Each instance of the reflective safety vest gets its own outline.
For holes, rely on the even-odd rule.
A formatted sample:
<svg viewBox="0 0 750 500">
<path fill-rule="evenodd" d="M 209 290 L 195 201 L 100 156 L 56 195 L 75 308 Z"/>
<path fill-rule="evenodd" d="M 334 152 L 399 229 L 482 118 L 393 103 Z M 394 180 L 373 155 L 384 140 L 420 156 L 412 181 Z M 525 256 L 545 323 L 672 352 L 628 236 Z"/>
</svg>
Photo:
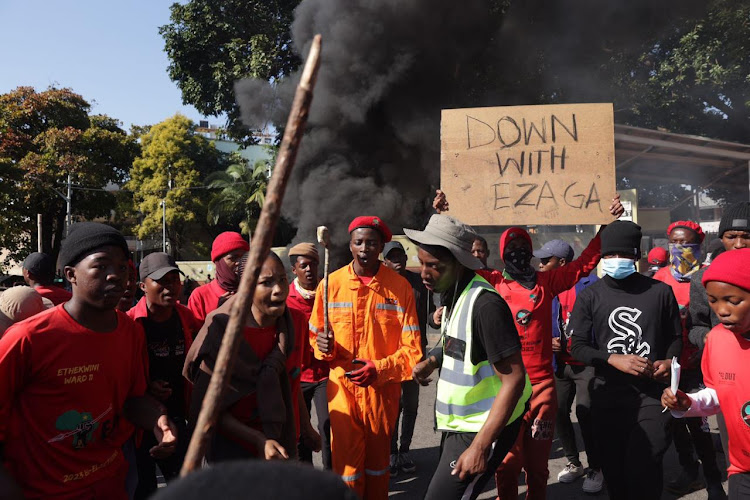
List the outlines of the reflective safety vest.
<svg viewBox="0 0 750 500">
<path fill-rule="evenodd" d="M 471 363 L 471 356 L 473 336 L 471 319 L 475 302 L 481 293 L 498 293 L 483 277 L 475 276 L 461 293 L 451 312 L 450 318 L 447 322 L 444 309 L 442 322 L 443 328 L 443 362 L 437 386 L 436 415 L 437 429 L 442 431 L 476 433 L 480 430 L 487 418 L 495 398 L 499 391 L 502 383 L 487 360 L 475 365 Z M 524 390 L 508 422 L 513 422 L 523 414 L 527 402 L 531 396 L 532 390 L 530 378 L 526 374 Z"/>
</svg>

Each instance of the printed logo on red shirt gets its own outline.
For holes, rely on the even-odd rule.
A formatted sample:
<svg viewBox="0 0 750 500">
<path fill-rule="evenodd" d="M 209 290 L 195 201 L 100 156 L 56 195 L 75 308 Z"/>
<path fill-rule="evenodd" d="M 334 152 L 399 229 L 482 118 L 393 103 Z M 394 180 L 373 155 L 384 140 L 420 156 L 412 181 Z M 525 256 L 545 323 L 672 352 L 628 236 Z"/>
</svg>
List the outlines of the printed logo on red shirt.
<svg viewBox="0 0 750 500">
<path fill-rule="evenodd" d="M 524 309 L 520 309 L 516 314 L 516 321 L 519 325 L 523 326 L 527 326 L 531 321 L 532 317 L 532 313 L 528 310 Z"/>
<path fill-rule="evenodd" d="M 47 442 L 52 443 L 60 441 L 72 436 L 72 448 L 79 449 L 83 448 L 94 439 L 93 433 L 99 426 L 99 421 L 112 411 L 112 405 L 95 419 L 90 412 L 79 412 L 75 410 L 70 410 L 65 412 L 56 419 L 55 427 L 61 431 L 70 431 L 59 434 Z"/>
<path fill-rule="evenodd" d="M 745 402 L 741 409 L 741 416 L 743 421 L 746 425 L 750 426 L 750 401 L 746 402 Z"/>
</svg>

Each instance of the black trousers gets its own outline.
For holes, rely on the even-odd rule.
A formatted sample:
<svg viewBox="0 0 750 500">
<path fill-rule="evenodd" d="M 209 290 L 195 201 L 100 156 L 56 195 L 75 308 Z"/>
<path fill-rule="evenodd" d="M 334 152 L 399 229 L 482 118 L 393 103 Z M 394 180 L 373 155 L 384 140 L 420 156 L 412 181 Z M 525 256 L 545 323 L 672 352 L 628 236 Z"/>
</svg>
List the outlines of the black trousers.
<svg viewBox="0 0 750 500">
<path fill-rule="evenodd" d="M 318 431 L 321 437 L 321 449 L 323 467 L 327 470 L 331 470 L 332 466 L 331 461 L 331 452 L 330 423 L 328 407 L 327 390 L 327 384 L 328 378 L 318 382 L 302 382 L 301 385 L 302 394 L 309 413 L 310 413 L 314 401 L 318 424 Z M 301 461 L 305 462 L 312 463 L 313 451 L 306 446 L 300 441 L 298 447 L 299 456 Z"/>
<path fill-rule="evenodd" d="M 729 452 L 728 433 L 725 420 L 722 413 L 720 412 L 716 414 L 717 424 L 719 431 L 722 448 L 725 458 L 726 465 L 730 465 Z"/>
<path fill-rule="evenodd" d="M 728 483 L 728 491 L 729 489 L 728 498 L 730 500 L 745 500 L 750 498 L 750 473 L 738 473 L 729 476 Z"/>
<path fill-rule="evenodd" d="M 581 466 L 573 423 L 571 422 L 570 415 L 574 399 L 576 403 L 575 409 L 583 440 L 589 468 L 599 470 L 601 466 L 594 442 L 591 419 L 591 402 L 589 394 L 589 384 L 594 375 L 594 368 L 590 367 L 562 364 L 555 374 L 555 382 L 558 401 L 558 410 L 556 418 L 556 430 L 568 462 Z"/>
<path fill-rule="evenodd" d="M 399 404 L 399 415 L 392 435 L 391 446 L 391 454 L 395 454 L 399 452 L 404 453 L 409 452 L 418 413 L 419 393 L 419 384 L 412 380 L 408 380 L 401 383 L 401 396 Z M 398 437 L 399 419 L 401 422 L 401 430 L 400 449 L 398 443 Z"/>
<path fill-rule="evenodd" d="M 464 433 L 444 432 L 441 441 L 441 454 L 440 459 L 425 496 L 425 500 L 475 500 L 482 491 L 488 480 L 494 477 L 496 470 L 515 442 L 519 433 L 523 417 L 521 416 L 512 423 L 506 426 L 494 444 L 484 473 L 466 479 L 461 481 L 458 475 L 451 475 L 456 462 L 463 452 L 468 449 L 476 435 L 475 433 Z"/>
<path fill-rule="evenodd" d="M 698 474 L 698 464 L 693 453 L 693 447 L 703 466 L 704 475 L 707 482 L 712 483 L 721 482 L 721 472 L 716 461 L 716 452 L 710 431 L 704 418 L 691 418 L 675 419 L 672 424 L 673 432 L 673 438 L 680 464 L 685 471 L 694 476 Z M 704 388 L 700 370 L 690 369 L 684 369 L 680 381 L 680 389 L 687 393 L 691 393 Z"/>
<path fill-rule="evenodd" d="M 136 459 L 138 475 L 138 481 L 134 498 L 140 500 L 149 498 L 157 490 L 156 467 L 157 463 L 167 483 L 177 478 L 183 463 L 190 439 L 186 423 L 183 418 L 174 418 L 172 420 L 177 428 L 178 434 L 177 446 L 175 451 L 169 458 L 156 460 L 150 456 L 149 450 L 158 443 L 153 432 L 144 432 L 140 445 L 136 450 Z"/>
<path fill-rule="evenodd" d="M 592 409 L 593 433 L 608 491 L 611 500 L 659 500 L 662 494 L 663 484 L 663 457 L 671 442 L 671 429 L 672 415 L 668 412 L 662 413 L 663 408 L 657 403 L 637 406 L 600 407 L 594 399 Z"/>
<path fill-rule="evenodd" d="M 692 418 L 675 419 L 673 423 L 673 437 L 680 464 L 689 474 L 695 476 L 698 471 L 698 464 L 693 454 L 693 446 L 703 466 L 703 470 L 706 481 L 710 483 L 721 482 L 721 473 L 716 461 L 716 453 L 712 437 L 709 430 L 705 428 L 704 418 Z"/>
</svg>

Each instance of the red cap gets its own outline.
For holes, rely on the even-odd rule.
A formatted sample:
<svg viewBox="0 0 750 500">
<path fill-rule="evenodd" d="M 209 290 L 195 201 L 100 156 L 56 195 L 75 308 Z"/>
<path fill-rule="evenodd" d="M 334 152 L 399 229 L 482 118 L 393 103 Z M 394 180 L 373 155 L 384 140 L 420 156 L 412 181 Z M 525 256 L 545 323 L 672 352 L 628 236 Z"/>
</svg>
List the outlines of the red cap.
<svg viewBox="0 0 750 500">
<path fill-rule="evenodd" d="M 649 264 L 652 264 L 660 266 L 666 266 L 668 257 L 666 249 L 662 247 L 654 247 L 648 254 L 647 260 Z"/>
<path fill-rule="evenodd" d="M 359 228 L 369 228 L 374 229 L 381 233 L 384 243 L 391 241 L 392 233 L 383 220 L 376 216 L 358 216 L 350 224 L 348 229 L 349 233 Z"/>
<path fill-rule="evenodd" d="M 705 235 L 700 225 L 692 221 L 686 220 L 681 221 L 677 221 L 673 223 L 668 227 L 667 232 L 668 237 L 674 229 L 679 228 L 684 228 L 689 229 L 693 231 L 697 234 L 699 239 L 699 243 L 702 243 L 704 241 Z"/>
<path fill-rule="evenodd" d="M 750 291 L 750 248 L 744 248 L 724 252 L 715 258 L 704 272 L 702 279 L 702 283 L 705 287 L 708 281 L 718 281 L 730 284 L 746 290 Z"/>
<path fill-rule="evenodd" d="M 519 237 L 527 241 L 530 248 L 533 248 L 533 244 L 530 236 L 526 230 L 522 228 L 518 227 L 511 227 L 504 232 L 501 236 L 499 243 L 499 255 L 501 260 L 503 260 L 504 250 L 507 245 L 511 240 Z"/>
<path fill-rule="evenodd" d="M 242 237 L 242 235 L 236 232 L 228 231 L 220 234 L 213 241 L 211 253 L 211 260 L 215 261 L 221 257 L 235 250 L 241 249 L 245 252 L 249 251 L 249 244 L 247 240 Z"/>
</svg>

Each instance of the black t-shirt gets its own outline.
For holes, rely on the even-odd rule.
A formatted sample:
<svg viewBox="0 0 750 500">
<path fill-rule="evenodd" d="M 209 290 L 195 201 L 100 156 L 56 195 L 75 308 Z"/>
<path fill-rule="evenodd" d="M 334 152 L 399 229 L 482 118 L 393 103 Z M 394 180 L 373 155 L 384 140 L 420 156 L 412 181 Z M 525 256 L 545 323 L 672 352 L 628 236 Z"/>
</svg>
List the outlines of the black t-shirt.
<svg viewBox="0 0 750 500">
<path fill-rule="evenodd" d="M 177 310 L 175 310 L 169 319 L 160 323 L 155 321 L 149 317 L 144 317 L 142 323 L 146 336 L 149 360 L 149 377 L 151 381 L 162 380 L 168 382 L 173 392 L 166 404 L 170 416 L 184 415 L 184 381 L 182 374 L 186 353 L 183 329 Z"/>
<path fill-rule="evenodd" d="M 492 365 L 521 350 L 521 345 L 511 310 L 503 298 L 498 294 L 486 291 L 480 293 L 474 304 L 472 323 L 473 338 L 472 336 L 471 362 L 476 365 L 486 360 Z M 453 301 L 453 289 L 441 295 L 441 302 L 446 308 L 446 318 Z M 474 277 L 475 273 L 471 272 L 460 280 L 456 289 L 460 293 Z M 442 347 L 439 352 L 437 348 L 429 354 L 435 355 L 439 362 L 442 363 Z"/>
<path fill-rule="evenodd" d="M 583 290 L 577 297 L 568 326 L 568 335 L 572 336 L 572 356 L 582 362 L 595 367 L 596 378 L 591 388 L 592 399 L 603 405 L 626 406 L 633 404 L 658 404 L 665 384 L 623 373 L 608 364 L 610 354 L 636 354 L 654 361 L 668 359 L 680 355 L 682 329 L 678 305 L 671 287 L 661 282 L 636 273 L 624 279 L 615 280 L 607 276 Z"/>
</svg>

